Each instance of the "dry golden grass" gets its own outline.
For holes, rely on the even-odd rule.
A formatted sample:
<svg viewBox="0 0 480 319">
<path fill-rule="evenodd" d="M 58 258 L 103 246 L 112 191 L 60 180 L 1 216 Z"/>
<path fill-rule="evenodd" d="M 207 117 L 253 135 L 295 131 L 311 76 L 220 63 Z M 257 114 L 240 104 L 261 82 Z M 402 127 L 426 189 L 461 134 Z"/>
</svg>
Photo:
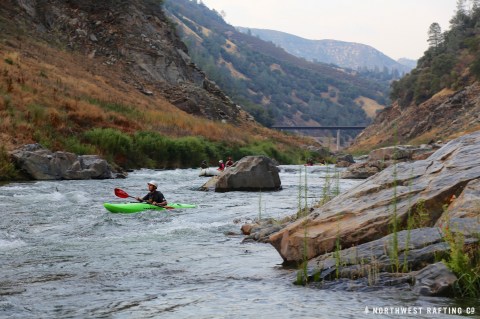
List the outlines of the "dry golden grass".
<svg viewBox="0 0 480 319">
<path fill-rule="evenodd" d="M 238 49 L 236 45 L 234 43 L 227 39 L 225 45 L 223 46 L 228 53 L 232 54 L 236 54 L 238 53 Z"/>
<path fill-rule="evenodd" d="M 193 136 L 202 136 L 211 141 L 223 141 L 242 145 L 266 139 L 272 139 L 287 145 L 312 144 L 311 140 L 293 137 L 246 122 L 238 126 L 216 122 L 190 115 L 180 110 L 160 96 L 146 96 L 121 80 L 123 75 L 117 72 L 117 66 L 102 65 L 95 60 L 82 55 L 56 50 L 42 44 L 25 42 L 20 43 L 23 39 L 8 46 L 4 43 L 0 43 L 0 132 L 0 143 L 10 149 L 29 143 L 38 142 L 39 135 L 47 130 L 52 136 L 76 136 L 94 127 L 113 128 L 130 133 L 141 130 L 155 131 L 170 137 Z"/>
<path fill-rule="evenodd" d="M 172 21 L 174 22 L 178 25 L 181 26 L 182 30 L 186 35 L 193 36 L 195 40 L 199 43 L 203 43 L 203 39 L 194 31 L 181 21 L 181 20 L 174 16 L 169 17 L 174 20 Z"/>
<path fill-rule="evenodd" d="M 362 107 L 362 108 L 365 112 L 369 118 L 375 118 L 377 111 L 384 109 L 384 106 L 377 103 L 376 101 L 366 97 L 360 97 L 356 99 L 355 98 L 355 102 Z"/>
<path fill-rule="evenodd" d="M 269 68 L 272 72 L 276 70 L 282 73 L 282 74 L 286 74 L 285 73 L 279 64 L 271 64 Z"/>
</svg>

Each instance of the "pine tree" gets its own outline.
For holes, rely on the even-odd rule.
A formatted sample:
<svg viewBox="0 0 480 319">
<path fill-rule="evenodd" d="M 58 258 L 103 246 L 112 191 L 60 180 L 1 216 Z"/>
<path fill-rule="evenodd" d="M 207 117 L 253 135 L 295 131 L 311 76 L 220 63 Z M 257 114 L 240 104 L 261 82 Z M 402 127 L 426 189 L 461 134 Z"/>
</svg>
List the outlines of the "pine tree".
<svg viewBox="0 0 480 319">
<path fill-rule="evenodd" d="M 440 25 L 435 22 L 430 25 L 428 33 L 428 40 L 429 46 L 434 48 L 437 49 L 443 41 L 443 37 Z"/>
<path fill-rule="evenodd" d="M 465 0 L 457 0 L 457 4 L 456 6 L 457 10 L 457 14 L 460 14 L 465 15 Z"/>
<path fill-rule="evenodd" d="M 466 1 L 464 0 L 457 0 L 456 9 L 456 13 L 452 19 L 451 18 L 450 22 L 452 25 L 453 26 L 457 26 L 462 25 L 467 17 L 467 12 L 465 8 L 466 6 Z"/>
<path fill-rule="evenodd" d="M 470 1 L 472 2 L 472 6 L 471 10 L 473 14 L 474 13 L 480 8 L 480 0 L 474 0 Z"/>
</svg>

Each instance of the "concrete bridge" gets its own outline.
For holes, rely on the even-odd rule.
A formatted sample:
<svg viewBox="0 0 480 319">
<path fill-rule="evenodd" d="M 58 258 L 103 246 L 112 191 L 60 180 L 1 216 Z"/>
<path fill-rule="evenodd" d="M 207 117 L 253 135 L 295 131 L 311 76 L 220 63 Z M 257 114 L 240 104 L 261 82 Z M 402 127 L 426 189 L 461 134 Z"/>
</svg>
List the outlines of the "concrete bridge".
<svg viewBox="0 0 480 319">
<path fill-rule="evenodd" d="M 273 126 L 270 128 L 280 130 L 336 130 L 337 132 L 336 145 L 337 152 L 339 150 L 340 144 L 340 131 L 343 130 L 362 130 L 366 128 L 366 126 Z"/>
</svg>

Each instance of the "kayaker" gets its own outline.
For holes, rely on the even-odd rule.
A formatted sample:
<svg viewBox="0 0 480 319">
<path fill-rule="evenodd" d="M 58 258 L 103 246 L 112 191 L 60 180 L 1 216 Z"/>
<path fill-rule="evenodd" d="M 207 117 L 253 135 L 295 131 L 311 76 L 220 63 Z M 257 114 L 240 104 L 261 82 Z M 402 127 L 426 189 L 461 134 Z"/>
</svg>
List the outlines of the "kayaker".
<svg viewBox="0 0 480 319">
<path fill-rule="evenodd" d="M 201 168 L 204 169 L 208 168 L 209 167 L 207 161 L 205 160 L 204 159 L 201 163 Z"/>
<path fill-rule="evenodd" d="M 225 168 L 225 163 L 224 165 L 223 160 L 219 160 L 218 169 L 219 171 L 223 171 Z"/>
<path fill-rule="evenodd" d="M 136 197 L 137 201 L 147 202 L 157 206 L 165 206 L 167 205 L 167 201 L 164 196 L 161 192 L 157 190 L 158 185 L 155 181 L 151 181 L 147 183 L 149 191 L 150 192 L 143 197 L 144 198 Z"/>
<path fill-rule="evenodd" d="M 226 167 L 229 167 L 233 166 L 234 162 L 233 163 L 232 157 L 228 157 L 228 159 L 226 163 Z"/>
</svg>

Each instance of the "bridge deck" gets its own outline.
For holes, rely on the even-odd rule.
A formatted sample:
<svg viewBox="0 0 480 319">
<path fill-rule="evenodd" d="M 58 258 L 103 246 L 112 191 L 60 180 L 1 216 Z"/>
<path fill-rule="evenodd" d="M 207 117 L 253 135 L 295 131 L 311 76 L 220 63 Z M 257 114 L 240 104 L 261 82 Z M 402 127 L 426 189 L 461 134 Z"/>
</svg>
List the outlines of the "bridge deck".
<svg viewBox="0 0 480 319">
<path fill-rule="evenodd" d="M 283 130 L 362 130 L 366 128 L 366 126 L 273 126 L 270 128 L 274 129 Z"/>
</svg>

